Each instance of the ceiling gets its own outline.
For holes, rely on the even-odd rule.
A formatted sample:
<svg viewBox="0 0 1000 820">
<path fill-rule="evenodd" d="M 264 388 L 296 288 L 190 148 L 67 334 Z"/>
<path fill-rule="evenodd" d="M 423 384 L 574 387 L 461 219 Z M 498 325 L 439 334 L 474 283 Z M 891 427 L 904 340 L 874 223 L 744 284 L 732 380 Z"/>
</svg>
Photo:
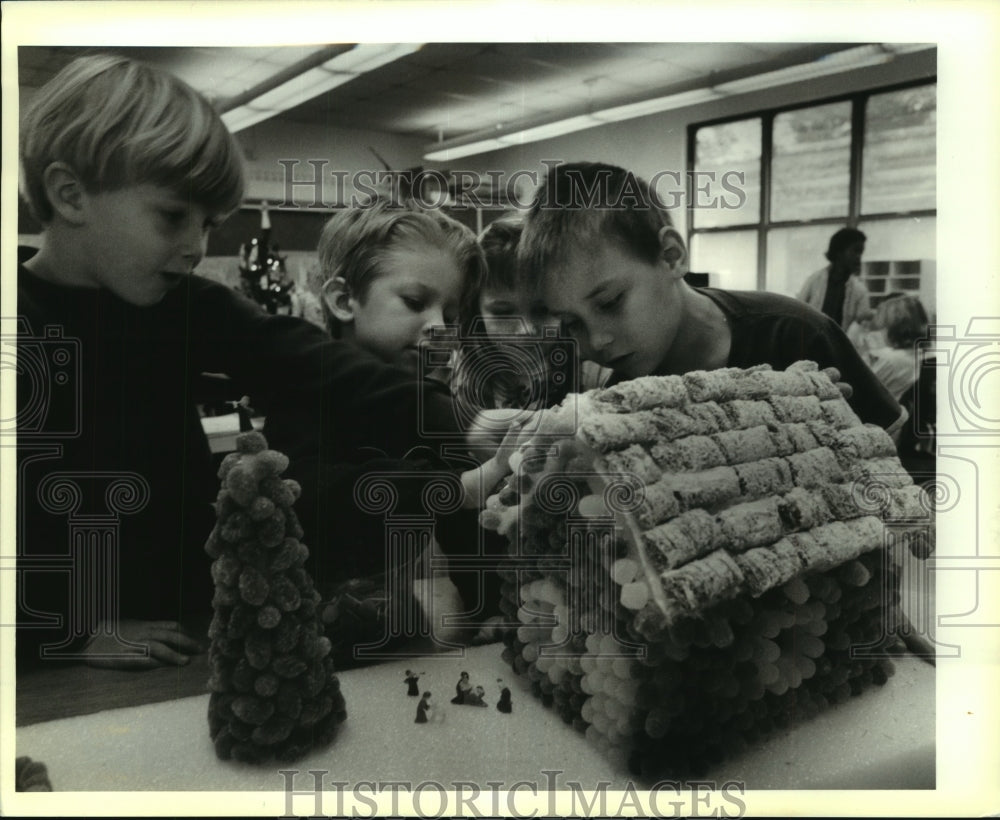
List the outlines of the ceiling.
<svg viewBox="0 0 1000 820">
<path fill-rule="evenodd" d="M 334 116 L 338 126 L 374 130 L 434 142 L 507 130 L 630 102 L 636 102 L 817 60 L 858 43 L 823 44 L 811 43 L 452 43 L 427 43 L 415 52 L 359 76 L 277 115 L 282 121 L 326 125 Z M 105 49 L 59 46 L 19 47 L 19 82 L 25 98 L 71 60 L 83 52 L 113 51 L 165 67 L 197 88 L 224 110 L 227 102 L 260 87 L 326 47 L 312 46 L 225 47 L 116 47 Z"/>
</svg>

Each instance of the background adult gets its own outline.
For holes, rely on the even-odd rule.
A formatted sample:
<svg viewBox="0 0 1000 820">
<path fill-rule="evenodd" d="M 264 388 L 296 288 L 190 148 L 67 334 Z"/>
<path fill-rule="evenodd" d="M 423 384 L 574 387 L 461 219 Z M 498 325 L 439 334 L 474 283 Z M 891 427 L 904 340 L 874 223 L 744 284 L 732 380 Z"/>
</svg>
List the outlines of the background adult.
<svg viewBox="0 0 1000 820">
<path fill-rule="evenodd" d="M 847 331 L 855 323 L 864 323 L 872 317 L 868 289 L 860 278 L 861 258 L 865 250 L 866 234 L 854 228 L 842 228 L 831 236 L 826 254 L 829 264 L 809 276 L 797 295 L 798 299 L 805 302 L 830 317 Z"/>
</svg>

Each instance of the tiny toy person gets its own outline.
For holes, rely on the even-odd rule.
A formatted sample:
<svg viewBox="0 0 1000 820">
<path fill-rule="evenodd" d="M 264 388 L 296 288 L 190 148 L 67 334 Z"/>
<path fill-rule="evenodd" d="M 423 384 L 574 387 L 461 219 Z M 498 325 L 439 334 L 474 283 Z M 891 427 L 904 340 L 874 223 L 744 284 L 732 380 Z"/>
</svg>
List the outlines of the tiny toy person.
<svg viewBox="0 0 1000 820">
<path fill-rule="evenodd" d="M 430 701 L 431 695 L 431 691 L 425 691 L 422 696 L 418 704 L 416 712 L 415 723 L 429 723 L 429 718 L 428 714 L 432 709 L 432 705 Z"/>
<path fill-rule="evenodd" d="M 454 704 L 463 704 L 467 703 L 467 697 L 472 688 L 469 678 L 469 673 L 462 670 L 459 680 L 456 685 L 456 695 L 450 702 Z"/>
<path fill-rule="evenodd" d="M 483 700 L 485 692 L 482 686 L 477 686 L 468 692 L 465 697 L 465 701 L 466 705 L 485 707 L 488 705 Z"/>
<path fill-rule="evenodd" d="M 417 685 L 420 675 L 411 671 L 408 668 L 405 672 L 404 682 L 408 685 L 407 696 L 419 696 L 420 693 Z"/>
<path fill-rule="evenodd" d="M 511 694 L 509 687 L 503 684 L 502 679 L 497 679 L 497 682 L 500 686 L 500 698 L 496 705 L 497 710 L 508 715 L 512 712 Z"/>
</svg>

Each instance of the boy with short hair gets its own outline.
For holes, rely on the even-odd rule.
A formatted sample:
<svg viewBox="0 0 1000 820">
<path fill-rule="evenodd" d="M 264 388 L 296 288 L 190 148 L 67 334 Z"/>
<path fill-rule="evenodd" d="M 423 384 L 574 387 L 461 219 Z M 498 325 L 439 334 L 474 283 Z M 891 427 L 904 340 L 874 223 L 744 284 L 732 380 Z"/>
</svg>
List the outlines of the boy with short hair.
<svg viewBox="0 0 1000 820">
<path fill-rule="evenodd" d="M 841 329 L 831 319 L 791 298 L 764 292 L 733 292 L 710 288 L 694 288 L 684 281 L 688 260 L 686 247 L 665 208 L 645 181 L 621 167 L 597 163 L 574 163 L 551 167 L 531 206 L 519 250 L 520 267 L 527 286 L 536 289 L 549 311 L 562 319 L 566 330 L 578 340 L 582 356 L 614 370 L 612 382 L 648 375 L 682 374 L 689 371 L 768 364 L 779 370 L 802 358 L 815 361 L 822 368 L 835 368 L 854 392 L 848 400 L 861 419 L 894 431 L 903 422 L 903 411 L 869 370 Z"/>
<path fill-rule="evenodd" d="M 313 406 L 287 407 L 269 416 L 266 433 L 289 441 L 290 472 L 304 487 L 298 505 L 317 543 L 338 545 L 322 556 L 322 587 L 344 624 L 352 624 L 354 643 L 373 643 L 383 627 L 382 617 L 388 607 L 411 603 L 405 598 L 412 576 L 433 577 L 433 600 L 427 601 L 425 584 L 415 585 L 423 610 L 434 609 L 440 614 L 462 612 L 464 604 L 499 598 L 499 579 L 491 572 L 452 574 L 458 589 L 448 583 L 446 573 L 428 568 L 425 560 L 441 546 L 446 554 L 475 553 L 479 544 L 478 500 L 500 480 L 504 468 L 493 458 L 480 468 L 464 460 L 444 459 L 434 450 L 439 440 L 417 430 L 420 413 L 415 406 L 402 437 L 397 430 L 357 437 L 355 421 L 348 429 L 330 424 L 329 416 Z M 477 294 L 485 263 L 474 232 L 439 211 L 423 209 L 412 203 L 377 195 L 368 202 L 337 212 L 323 228 L 317 252 L 325 281 L 322 290 L 323 307 L 329 334 L 410 374 L 416 391 L 431 395 L 449 380 L 449 367 L 420 361 L 422 343 L 433 338 L 434 331 L 457 322 Z M 430 549 L 417 560 L 392 567 L 374 567 L 372 553 L 382 554 L 386 535 L 382 516 L 367 513 L 354 497 L 354 481 L 363 469 L 392 477 L 396 499 L 391 516 L 428 517 L 424 476 L 460 475 L 470 501 L 466 512 L 455 511 L 437 517 Z M 423 420 L 439 437 L 441 419 L 424 416 Z M 295 440 L 288 431 L 307 428 L 313 435 Z M 387 593 L 389 587 L 401 588 L 403 597 L 392 602 Z M 335 641 L 335 650 L 346 649 L 350 641 Z M 450 631 L 435 628 L 434 635 L 443 638 Z M 337 651 L 341 664 L 354 660 Z M 449 424 L 458 425 L 453 412 Z M 397 574 L 387 580 L 386 570 Z"/>
<path fill-rule="evenodd" d="M 687 270 L 687 251 L 668 214 L 644 180 L 620 167 L 596 163 L 573 163 L 551 168 L 531 207 L 519 251 L 520 270 L 527 286 L 538 291 L 549 311 L 560 317 L 581 346 L 581 355 L 613 369 L 612 382 L 648 375 L 682 374 L 689 371 L 768 364 L 780 370 L 799 360 L 813 360 L 839 384 L 861 421 L 880 425 L 896 437 L 908 416 L 869 369 L 843 331 L 831 318 L 794 299 L 766 292 L 738 292 L 688 286 L 683 277 Z M 897 606 L 895 617 L 900 638 L 915 654 L 932 659 L 934 651 Z"/>
<path fill-rule="evenodd" d="M 46 337 L 49 326 L 76 348 L 80 379 L 66 390 L 32 382 L 24 367 L 18 378 L 19 490 L 18 553 L 28 567 L 45 557 L 67 553 L 67 520 L 41 495 L 46 474 L 67 472 L 79 492 L 100 494 L 101 475 L 125 477 L 145 504 L 117 516 L 119 572 L 112 590 L 124 621 L 74 624 L 66 607 L 71 581 L 63 574 L 21 569 L 18 656 L 23 660 L 62 637 L 59 653 L 83 653 L 100 664 L 119 665 L 123 658 L 107 658 L 146 642 L 151 655 L 138 664 L 184 663 L 200 646 L 176 621 L 211 600 L 205 569 L 191 570 L 213 520 L 209 501 L 214 494 L 210 455 L 190 393 L 193 377 L 202 370 L 225 370 L 241 376 L 235 364 L 245 358 L 245 372 L 258 348 L 239 349 L 265 333 L 226 345 L 227 331 L 251 327 L 258 311 L 236 302 L 225 289 L 189 275 L 204 254 L 207 232 L 238 206 L 244 192 L 240 149 L 204 98 L 168 75 L 120 57 L 96 56 L 76 59 L 35 95 L 22 120 L 20 147 L 24 198 L 44 229 L 41 250 L 19 249 L 18 312 L 24 334 L 18 341 L 19 359 L 30 357 L 34 338 Z M 33 401 L 51 402 L 34 438 L 58 444 L 36 450 L 28 435 Z M 25 614 L 32 610 L 60 615 L 64 622 L 55 629 L 38 629 Z M 50 427 L 56 419 L 79 418 L 74 436 Z M 116 513 L 98 506 L 88 512 Z"/>
<path fill-rule="evenodd" d="M 265 413 L 291 407 L 315 409 L 348 449 L 373 445 L 404 453 L 417 439 L 417 407 L 444 427 L 452 416 L 450 398 L 445 387 L 417 389 L 411 376 L 295 317 L 267 315 L 235 291 L 192 274 L 205 252 L 207 232 L 239 205 L 243 195 L 242 152 L 218 115 L 201 95 L 168 73 L 122 57 L 93 56 L 76 59 L 35 95 L 23 118 L 20 143 L 25 198 L 43 225 L 42 248 L 19 250 L 18 297 L 18 656 L 24 662 L 46 657 L 83 657 L 100 666 L 185 664 L 201 645 L 179 622 L 209 612 L 212 594 L 208 560 L 202 548 L 215 520 L 211 505 L 219 487 L 197 409 L 201 373 L 225 373 L 232 379 L 234 395 L 249 395 Z M 313 429 L 293 426 L 269 439 L 276 450 L 314 439 Z M 59 375 L 32 365 L 61 338 Z M 307 539 L 315 558 L 336 546 Z M 353 560 L 380 566 L 380 551 Z M 78 618 L 100 605 L 99 623 Z M 68 606 L 73 583 L 79 586 L 75 612 Z"/>
</svg>

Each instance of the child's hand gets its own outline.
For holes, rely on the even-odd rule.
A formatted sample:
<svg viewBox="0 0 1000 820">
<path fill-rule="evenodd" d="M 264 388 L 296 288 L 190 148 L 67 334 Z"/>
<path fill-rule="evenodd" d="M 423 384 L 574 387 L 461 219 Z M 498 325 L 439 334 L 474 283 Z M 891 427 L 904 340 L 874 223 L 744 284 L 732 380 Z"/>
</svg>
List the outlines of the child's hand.
<svg viewBox="0 0 1000 820">
<path fill-rule="evenodd" d="M 124 669 L 148 669 L 163 665 L 187 665 L 192 655 L 200 654 L 205 649 L 200 642 L 188 634 L 177 621 L 165 621 L 119 620 L 117 626 L 118 636 L 127 641 L 147 645 L 149 649 L 148 657 L 88 657 L 85 662 L 93 667 Z M 122 652 L 122 647 L 115 639 L 107 634 L 107 628 L 103 621 L 99 626 L 99 633 L 83 649 L 85 655 L 96 656 Z"/>
<path fill-rule="evenodd" d="M 488 496 L 502 479 L 511 473 L 509 461 L 514 452 L 534 434 L 523 429 L 525 420 L 523 414 L 508 428 L 502 441 L 490 458 L 477 468 L 463 473 L 461 480 L 466 491 L 465 507 L 482 509 Z"/>
<path fill-rule="evenodd" d="M 523 445 L 527 443 L 533 437 L 536 424 L 530 423 L 531 419 L 521 415 L 515 422 L 511 424 L 492 458 L 497 470 L 502 478 L 511 472 L 509 462 L 512 455 Z"/>
<path fill-rule="evenodd" d="M 480 463 L 487 461 L 492 457 L 508 432 L 511 418 L 517 418 L 513 411 L 501 409 L 485 409 L 479 411 L 476 417 L 466 431 L 466 438 L 470 450 Z"/>
<path fill-rule="evenodd" d="M 853 394 L 853 389 L 850 384 L 841 381 L 841 373 L 836 367 L 829 367 L 822 370 L 839 390 L 842 394 L 844 399 L 850 399 Z"/>
</svg>

